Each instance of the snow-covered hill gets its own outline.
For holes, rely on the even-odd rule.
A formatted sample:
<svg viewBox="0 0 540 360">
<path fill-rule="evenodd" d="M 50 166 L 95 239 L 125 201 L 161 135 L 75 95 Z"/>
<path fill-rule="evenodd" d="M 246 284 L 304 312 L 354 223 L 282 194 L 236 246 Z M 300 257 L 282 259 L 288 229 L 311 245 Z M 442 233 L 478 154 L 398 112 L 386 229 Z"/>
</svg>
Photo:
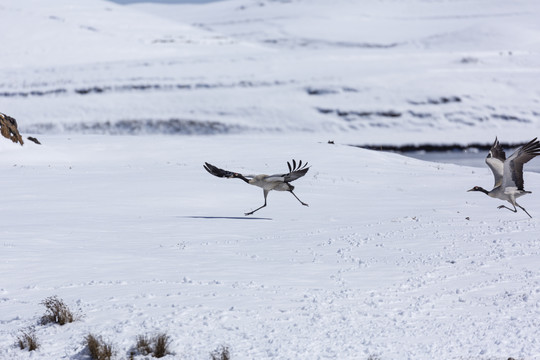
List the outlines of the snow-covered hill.
<svg viewBox="0 0 540 360">
<path fill-rule="evenodd" d="M 359 144 L 447 143 L 489 142 L 498 134 L 513 142 L 529 140 L 528 134 L 539 130 L 540 92 L 538 85 L 540 38 L 540 4 L 535 1 L 361 1 L 255 1 L 241 0 L 219 1 L 201 4 L 136 4 L 123 6 L 99 0 L 41 2 L 25 0 L 9 2 L 0 9 L 9 20 L 10 35 L 2 37 L 0 97 L 5 112 L 17 118 L 27 132 L 48 133 L 71 132 L 116 133 L 182 133 L 193 124 L 191 132 L 264 132 L 325 132 Z M 389 128 L 400 136 L 389 136 Z"/>
</svg>

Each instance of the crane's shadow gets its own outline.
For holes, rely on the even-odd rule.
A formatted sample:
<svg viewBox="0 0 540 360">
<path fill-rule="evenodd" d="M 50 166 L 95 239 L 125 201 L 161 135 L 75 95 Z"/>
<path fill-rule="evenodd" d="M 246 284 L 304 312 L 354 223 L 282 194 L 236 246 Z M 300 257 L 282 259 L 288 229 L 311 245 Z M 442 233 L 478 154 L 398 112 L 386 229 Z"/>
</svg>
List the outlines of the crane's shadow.
<svg viewBox="0 0 540 360">
<path fill-rule="evenodd" d="M 236 220 L 273 220 L 272 218 L 258 217 L 251 217 L 247 216 L 243 217 L 235 216 L 236 217 L 226 216 L 178 216 L 178 218 L 182 218 L 201 219 L 213 220 L 215 219 Z"/>
</svg>

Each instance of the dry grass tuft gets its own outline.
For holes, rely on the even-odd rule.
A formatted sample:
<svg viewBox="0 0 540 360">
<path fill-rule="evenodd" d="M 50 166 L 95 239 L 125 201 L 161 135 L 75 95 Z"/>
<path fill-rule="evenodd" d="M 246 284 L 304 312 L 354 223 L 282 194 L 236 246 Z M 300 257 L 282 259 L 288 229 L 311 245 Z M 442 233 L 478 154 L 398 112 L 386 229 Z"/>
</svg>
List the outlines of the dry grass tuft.
<svg viewBox="0 0 540 360">
<path fill-rule="evenodd" d="M 171 342 L 170 338 L 167 334 L 163 333 L 156 335 L 153 339 L 153 346 L 154 344 L 153 352 L 153 356 L 157 358 L 160 358 L 170 354 L 169 347 L 169 346 Z"/>
<path fill-rule="evenodd" d="M 28 330 L 22 330 L 20 335 L 18 337 L 17 335 L 16 345 L 22 350 L 26 349 L 29 351 L 33 351 L 38 349 L 40 345 L 37 339 L 37 337 L 33 328 L 32 328 Z"/>
<path fill-rule="evenodd" d="M 169 336 L 165 333 L 161 333 L 151 338 L 146 335 L 139 335 L 137 338 L 136 347 L 136 351 L 140 354 L 145 356 L 150 355 L 157 358 L 160 358 L 165 356 L 171 354 L 169 348 L 171 341 Z"/>
<path fill-rule="evenodd" d="M 92 334 L 86 336 L 85 340 L 90 356 L 94 360 L 111 360 L 114 354 L 113 348 L 111 344 L 105 342 L 101 337 L 97 337 Z"/>
<path fill-rule="evenodd" d="M 147 355 L 151 353 L 152 352 L 151 339 L 146 335 L 139 335 L 140 336 L 137 336 L 136 349 L 140 355 Z"/>
<path fill-rule="evenodd" d="M 51 323 L 62 325 L 75 321 L 75 316 L 73 313 L 63 301 L 56 296 L 51 296 L 42 301 L 41 304 L 45 306 L 47 312 L 42 317 L 40 321 L 40 325 L 45 325 Z"/>
</svg>

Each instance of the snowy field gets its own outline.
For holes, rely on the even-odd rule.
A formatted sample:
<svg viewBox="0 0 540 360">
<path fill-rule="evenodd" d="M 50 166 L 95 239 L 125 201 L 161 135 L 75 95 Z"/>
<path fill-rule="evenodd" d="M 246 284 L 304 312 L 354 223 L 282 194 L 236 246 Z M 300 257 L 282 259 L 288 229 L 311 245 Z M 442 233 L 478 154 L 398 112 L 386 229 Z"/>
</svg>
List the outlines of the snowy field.
<svg viewBox="0 0 540 360">
<path fill-rule="evenodd" d="M 5 150 L 2 159 L 4 195 L 1 219 L 9 219 L 2 232 L 2 285 L 1 358 L 31 358 L 11 345 L 17 330 L 34 325 L 45 309 L 38 302 L 55 293 L 84 315 L 82 320 L 66 326 L 36 327 L 43 346 L 32 358 L 82 358 L 82 337 L 93 331 L 116 343 L 121 356 L 127 354 L 137 334 L 165 331 L 172 336 L 176 358 L 203 359 L 220 344 L 230 345 L 234 359 L 362 358 L 377 355 L 384 359 L 539 357 L 540 255 L 539 221 L 540 207 L 532 196 L 520 201 L 535 218 L 496 209 L 494 199 L 465 192 L 466 188 L 491 182 L 489 171 L 433 163 L 290 136 L 287 147 L 279 137 L 266 136 L 254 143 L 237 136 L 195 137 L 45 137 L 48 145 Z M 262 191 L 238 181 L 213 178 L 201 168 L 204 161 L 243 172 L 279 172 L 287 169 L 283 160 L 293 157 L 310 161 L 312 167 L 305 177 L 296 181 L 296 194 L 311 206 L 303 207 L 288 193 L 270 193 L 268 206 L 249 218 L 242 214 L 262 204 Z M 530 190 L 540 193 L 540 175 L 529 173 L 526 178 Z"/>
<path fill-rule="evenodd" d="M 496 135 L 504 142 L 523 142 L 540 135 L 540 3 L 533 1 L 350 1 L 264 1 L 232 0 L 182 4 L 140 3 L 121 5 L 100 0 L 10 1 L 0 4 L 3 27 L 0 58 L 0 111 L 16 118 L 22 134 L 37 136 L 43 146 L 28 141 L 22 147 L 0 138 L 2 202 L 0 209 L 0 359 L 89 359 L 83 337 L 93 332 L 114 344 L 117 359 L 128 359 L 138 335 L 166 332 L 172 339 L 170 359 L 209 359 L 210 352 L 223 345 L 230 349 L 232 359 L 540 359 L 540 173 L 525 172 L 525 187 L 534 193 L 519 200 L 532 216 L 496 209 L 502 202 L 467 190 L 476 185 L 489 188 L 494 180 L 489 169 L 430 162 L 353 147 L 348 144 L 491 143 Z M 239 180 L 214 178 L 203 169 L 204 162 L 243 173 L 283 173 L 292 158 L 310 162 L 308 175 L 294 182 L 296 195 L 310 206 L 304 207 L 289 193 L 270 192 L 267 207 L 246 218 L 243 213 L 263 205 L 263 191 Z M 45 309 L 39 302 L 56 294 L 81 317 L 66 326 L 37 325 Z M 20 332 L 33 327 L 41 346 L 36 352 L 21 351 L 14 344 Z"/>
</svg>

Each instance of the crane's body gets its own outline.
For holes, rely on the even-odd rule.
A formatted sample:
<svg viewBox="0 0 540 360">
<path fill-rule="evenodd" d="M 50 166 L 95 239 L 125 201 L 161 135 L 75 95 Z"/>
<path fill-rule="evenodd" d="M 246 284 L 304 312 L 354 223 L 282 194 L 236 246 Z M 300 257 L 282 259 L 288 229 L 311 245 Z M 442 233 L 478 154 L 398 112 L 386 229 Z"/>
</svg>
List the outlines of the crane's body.
<svg viewBox="0 0 540 360">
<path fill-rule="evenodd" d="M 523 171 L 523 165 L 540 154 L 540 143 L 536 138 L 524 145 L 520 147 L 507 159 L 504 151 L 497 138 L 496 138 L 486 158 L 486 163 L 493 173 L 495 182 L 493 189 L 489 191 L 477 185 L 468 191 L 480 191 L 491 197 L 506 201 L 513 205 L 513 209 L 501 204 L 498 209 L 504 208 L 517 213 L 517 207 L 521 208 L 529 217 L 533 218 L 526 210 L 516 202 L 516 199 L 532 192 L 524 190 Z"/>
<path fill-rule="evenodd" d="M 204 168 L 211 174 L 218 177 L 231 178 L 238 178 L 249 184 L 262 188 L 264 197 L 264 204 L 260 207 L 250 212 L 245 213 L 246 216 L 250 215 L 266 206 L 267 204 L 267 196 L 270 191 L 289 191 L 303 206 L 308 206 L 308 204 L 301 201 L 293 191 L 295 187 L 289 183 L 305 175 L 309 169 L 306 162 L 302 167 L 302 160 L 297 165 L 295 160 L 292 160 L 293 165 L 287 162 L 289 172 L 285 174 L 265 175 L 267 174 L 251 175 L 243 175 L 239 173 L 229 171 L 218 168 L 206 162 Z"/>
</svg>

